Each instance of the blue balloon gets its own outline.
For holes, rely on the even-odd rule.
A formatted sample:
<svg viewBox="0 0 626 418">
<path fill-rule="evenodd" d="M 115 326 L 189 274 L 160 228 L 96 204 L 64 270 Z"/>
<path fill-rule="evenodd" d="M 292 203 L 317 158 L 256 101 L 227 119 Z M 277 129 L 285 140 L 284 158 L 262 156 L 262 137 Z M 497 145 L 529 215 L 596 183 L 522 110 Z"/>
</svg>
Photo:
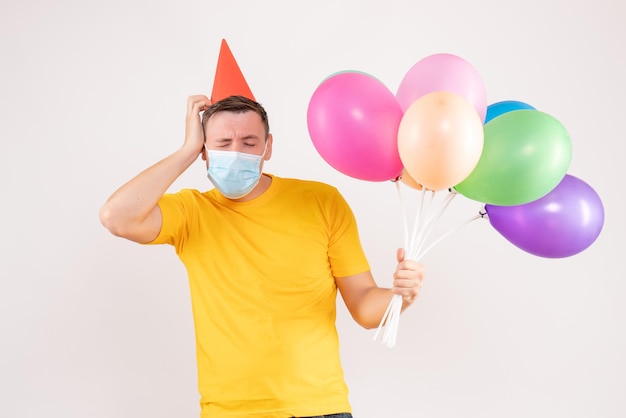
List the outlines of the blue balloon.
<svg viewBox="0 0 626 418">
<path fill-rule="evenodd" d="M 528 109 L 531 110 L 537 110 L 532 106 L 523 102 L 510 100 L 512 101 L 503 101 L 497 102 L 492 104 L 487 107 L 487 111 L 485 119 L 485 124 L 489 122 L 492 119 L 503 114 L 511 111 Z"/>
</svg>

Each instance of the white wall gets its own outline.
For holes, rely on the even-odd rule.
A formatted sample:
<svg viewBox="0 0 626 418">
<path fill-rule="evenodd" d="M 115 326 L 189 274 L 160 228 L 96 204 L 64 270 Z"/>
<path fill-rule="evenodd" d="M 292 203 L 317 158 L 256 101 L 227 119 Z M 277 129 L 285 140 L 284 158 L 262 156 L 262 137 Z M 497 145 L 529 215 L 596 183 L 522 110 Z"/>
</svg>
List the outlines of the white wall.
<svg viewBox="0 0 626 418">
<path fill-rule="evenodd" d="M 402 317 L 397 347 L 390 349 L 372 340 L 373 332 L 355 326 L 340 303 L 339 321 L 345 369 L 356 417 L 626 417 L 626 361 L 624 254 L 624 134 L 626 7 L 620 0 L 434 1 L 258 1 L 29 1 L 3 0 L 0 7 L 0 178 L 2 183 L 0 277 L 0 416 L 9 418 L 52 417 L 198 417 L 193 329 L 185 271 L 170 247 L 144 247 L 113 237 L 98 222 L 98 210 L 110 193 L 134 174 L 176 149 L 182 143 L 186 96 L 210 91 L 221 38 L 226 38 L 256 96 L 269 110 L 276 151 L 266 169 L 274 174 L 327 181 L 339 187 L 353 207 L 359 222 L 363 242 L 379 284 L 390 285 L 396 247 L 402 245 L 398 198 L 391 183 L 371 183 L 348 178 L 327 165 L 314 150 L 305 125 L 307 103 L 319 81 L 338 70 L 357 69 L 374 75 L 395 91 L 403 75 L 419 58 L 446 51 L 464 57 L 476 67 L 486 84 L 490 103 L 502 100 L 522 100 L 558 118 L 570 132 L 574 152 L 569 172 L 590 184 L 601 195 L 607 216 L 600 238 L 585 252 L 566 259 L 542 259 L 521 251 L 504 239 L 484 220 L 475 221 L 442 242 L 423 259 L 429 276 L 417 303 Z M 439 224 L 449 229 L 474 214 L 480 204 L 459 196 Z M 171 187 L 209 188 L 200 161 Z"/>
</svg>

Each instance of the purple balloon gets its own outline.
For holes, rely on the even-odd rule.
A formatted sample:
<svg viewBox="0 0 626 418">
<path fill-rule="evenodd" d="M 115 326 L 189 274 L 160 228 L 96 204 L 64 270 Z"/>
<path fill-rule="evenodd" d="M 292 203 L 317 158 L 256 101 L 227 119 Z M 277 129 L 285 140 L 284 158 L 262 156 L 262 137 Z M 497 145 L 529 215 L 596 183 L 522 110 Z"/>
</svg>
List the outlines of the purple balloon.
<svg viewBox="0 0 626 418">
<path fill-rule="evenodd" d="M 583 181 L 571 175 L 565 175 L 562 181 L 551 191 L 541 198 L 523 205 L 507 206 L 485 205 L 490 223 L 498 232 L 514 245 L 529 253 L 546 258 L 561 258 L 574 255 L 588 248 L 600 234 L 604 221 L 604 209 L 600 198 L 593 188 Z"/>
</svg>

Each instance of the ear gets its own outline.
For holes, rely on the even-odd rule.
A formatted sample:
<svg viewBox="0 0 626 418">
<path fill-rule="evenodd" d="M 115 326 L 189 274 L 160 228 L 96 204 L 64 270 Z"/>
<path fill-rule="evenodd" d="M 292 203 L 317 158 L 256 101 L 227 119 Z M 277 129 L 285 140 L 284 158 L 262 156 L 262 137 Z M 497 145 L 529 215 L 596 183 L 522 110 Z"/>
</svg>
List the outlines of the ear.
<svg viewBox="0 0 626 418">
<path fill-rule="evenodd" d="M 273 137 L 271 133 L 269 134 L 268 135 L 266 149 L 264 160 L 266 161 L 270 160 L 272 153 Z"/>
<path fill-rule="evenodd" d="M 204 146 L 202 147 L 201 156 L 202 160 L 207 161 L 207 156 L 206 147 Z"/>
</svg>

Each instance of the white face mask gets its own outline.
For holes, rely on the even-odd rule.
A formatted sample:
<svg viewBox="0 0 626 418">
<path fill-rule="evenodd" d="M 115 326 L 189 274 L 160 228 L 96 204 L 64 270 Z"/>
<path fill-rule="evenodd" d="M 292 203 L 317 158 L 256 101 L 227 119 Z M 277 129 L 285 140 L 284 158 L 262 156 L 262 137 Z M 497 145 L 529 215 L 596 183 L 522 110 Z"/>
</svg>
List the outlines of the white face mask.
<svg viewBox="0 0 626 418">
<path fill-rule="evenodd" d="M 253 190 L 255 186 L 259 183 L 261 174 L 261 162 L 265 153 L 259 155 L 244 153 L 233 151 L 207 150 L 208 165 L 207 176 L 214 186 L 225 196 L 231 199 L 238 199 L 245 196 Z"/>
</svg>

